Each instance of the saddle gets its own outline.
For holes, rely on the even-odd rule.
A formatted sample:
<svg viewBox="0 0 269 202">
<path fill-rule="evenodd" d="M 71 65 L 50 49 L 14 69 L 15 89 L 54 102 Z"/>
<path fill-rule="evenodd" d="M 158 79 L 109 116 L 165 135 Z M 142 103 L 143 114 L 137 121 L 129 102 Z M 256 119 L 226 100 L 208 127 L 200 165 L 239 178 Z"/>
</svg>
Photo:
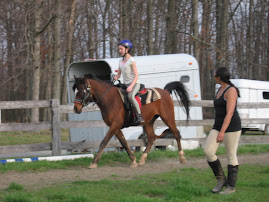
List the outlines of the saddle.
<svg viewBox="0 0 269 202">
<path fill-rule="evenodd" d="M 125 119 L 124 123 L 122 127 L 123 128 L 131 126 L 137 126 L 137 119 L 135 115 L 135 111 L 131 103 L 128 98 L 128 93 L 126 92 L 127 86 L 119 81 L 120 82 L 116 85 L 115 85 L 118 89 L 118 90 L 123 102 L 125 111 Z M 136 101 L 138 102 L 140 109 L 142 105 L 148 104 L 157 100 L 161 98 L 161 97 L 157 90 L 153 88 L 145 88 L 145 86 L 144 84 L 140 84 L 140 88 L 135 96 Z"/>
</svg>

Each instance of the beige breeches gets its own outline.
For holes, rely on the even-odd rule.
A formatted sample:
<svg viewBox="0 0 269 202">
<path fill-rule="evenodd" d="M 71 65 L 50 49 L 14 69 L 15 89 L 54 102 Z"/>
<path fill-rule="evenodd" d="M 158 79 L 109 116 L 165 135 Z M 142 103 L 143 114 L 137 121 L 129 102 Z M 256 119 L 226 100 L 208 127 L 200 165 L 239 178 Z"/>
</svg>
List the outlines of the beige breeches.
<svg viewBox="0 0 269 202">
<path fill-rule="evenodd" d="M 241 131 L 237 131 L 235 132 L 229 132 L 225 133 L 224 138 L 224 142 L 223 142 L 225 147 L 228 160 L 228 164 L 233 166 L 238 165 L 237 152 L 238 145 L 241 133 Z M 212 129 L 209 134 L 207 138 L 205 146 L 204 151 L 205 152 L 207 161 L 210 162 L 216 161 L 217 159 L 216 153 L 218 148 L 220 144 L 216 141 L 219 131 Z"/>
</svg>

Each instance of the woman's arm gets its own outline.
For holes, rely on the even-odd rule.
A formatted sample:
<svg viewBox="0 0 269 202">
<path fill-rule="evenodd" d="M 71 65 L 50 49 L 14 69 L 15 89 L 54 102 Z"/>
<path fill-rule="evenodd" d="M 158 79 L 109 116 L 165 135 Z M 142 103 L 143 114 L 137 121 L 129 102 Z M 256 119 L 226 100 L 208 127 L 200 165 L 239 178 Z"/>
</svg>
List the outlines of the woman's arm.
<svg viewBox="0 0 269 202">
<path fill-rule="evenodd" d="M 225 94 L 224 97 L 226 100 L 226 112 L 227 112 L 222 126 L 218 136 L 217 138 L 217 142 L 222 142 L 224 139 L 224 134 L 229 125 L 230 125 L 232 117 L 234 113 L 236 105 L 236 102 L 238 97 L 236 89 L 234 87 L 230 87 Z"/>
</svg>

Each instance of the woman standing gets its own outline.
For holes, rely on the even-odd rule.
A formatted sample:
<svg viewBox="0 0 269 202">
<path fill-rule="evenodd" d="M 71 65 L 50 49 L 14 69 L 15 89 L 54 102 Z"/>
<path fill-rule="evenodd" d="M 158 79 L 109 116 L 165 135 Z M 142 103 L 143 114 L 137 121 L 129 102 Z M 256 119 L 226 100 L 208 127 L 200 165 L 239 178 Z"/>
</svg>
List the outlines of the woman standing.
<svg viewBox="0 0 269 202">
<path fill-rule="evenodd" d="M 135 98 L 135 96 L 139 90 L 140 88 L 140 84 L 138 78 L 138 73 L 135 60 L 134 59 L 130 54 L 131 49 L 132 50 L 133 46 L 131 41 L 124 39 L 125 40 L 121 40 L 118 44 L 119 52 L 123 58 L 119 62 L 119 67 L 118 72 L 114 79 L 117 80 L 120 78 L 121 74 L 123 75 L 123 83 L 127 85 L 127 89 L 126 90 L 128 94 L 128 98 L 134 108 L 136 112 L 137 122 L 143 125 L 144 121 L 144 120 L 141 115 L 141 111 L 138 103 Z"/>
<path fill-rule="evenodd" d="M 217 180 L 217 184 L 212 191 L 213 193 L 228 194 L 235 192 L 235 187 L 237 179 L 238 169 L 237 149 L 241 133 L 241 121 L 236 107 L 237 105 L 237 100 L 240 95 L 239 90 L 231 83 L 230 78 L 230 74 L 227 68 L 221 67 L 216 71 L 215 78 L 216 83 L 220 84 L 220 87 L 216 94 L 214 101 L 215 118 L 215 122 L 212 129 L 208 135 L 204 150 L 205 152 L 207 161 L 213 172 Z M 228 180 L 226 178 L 216 153 L 219 146 L 223 142 L 226 150 L 228 161 Z M 224 186 L 226 186 L 225 190 L 221 192 L 221 191 Z"/>
</svg>

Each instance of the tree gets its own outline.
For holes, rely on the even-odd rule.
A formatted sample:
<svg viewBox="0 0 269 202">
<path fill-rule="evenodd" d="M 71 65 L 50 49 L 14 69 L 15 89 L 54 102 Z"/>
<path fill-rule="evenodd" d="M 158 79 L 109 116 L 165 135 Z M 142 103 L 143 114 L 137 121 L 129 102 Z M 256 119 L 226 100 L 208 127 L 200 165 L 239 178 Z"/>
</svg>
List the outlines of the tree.
<svg viewBox="0 0 269 202">
<path fill-rule="evenodd" d="M 147 23 L 148 29 L 147 34 L 148 32 L 147 37 L 147 53 L 148 55 L 152 55 L 153 53 L 153 7 L 152 9 L 153 5 L 153 0 L 148 0 L 147 3 Z"/>
<path fill-rule="evenodd" d="M 54 69 L 53 88 L 53 99 L 59 99 L 60 101 L 61 95 L 61 15 L 62 1 L 60 0 L 55 0 L 55 11 L 54 16 L 55 14 L 54 31 L 54 64 L 53 71 Z"/>
<path fill-rule="evenodd" d="M 175 7 L 176 3 L 175 0 L 168 0 L 168 10 L 166 18 L 166 27 L 167 29 L 166 33 L 165 48 L 165 53 L 169 54 L 173 53 L 177 53 L 177 37 L 176 22 L 176 18 Z"/>
<path fill-rule="evenodd" d="M 118 57 L 117 41 L 125 38 L 129 39 L 134 43 L 133 55 L 143 55 L 171 53 L 189 53 L 196 57 L 199 63 L 200 69 L 202 95 L 202 99 L 212 99 L 214 91 L 214 68 L 222 65 L 230 68 L 233 77 L 250 79 L 267 80 L 269 68 L 269 7 L 268 1 L 226 0 L 205 0 L 201 1 L 171 0 L 158 1 L 152 0 L 145 1 L 121 0 L 74 0 L 70 1 L 50 0 L 28 0 L 24 1 L 18 0 L 9 1 L 1 0 L 0 5 L 0 83 L 1 89 L 8 89 L 0 92 L 0 100 L 33 100 L 57 98 L 66 104 L 66 77 L 69 64 L 74 61 L 81 61 L 88 58 Z M 3 110 L 2 119 L 6 121 L 22 121 L 27 120 L 28 115 L 18 110 Z M 37 121 L 38 114 L 44 120 L 49 119 L 49 111 L 43 113 L 43 109 L 39 111 L 34 108 L 31 119 Z"/>
<path fill-rule="evenodd" d="M 228 41 L 228 16 L 228 1 L 226 0 L 218 0 L 220 1 L 216 1 L 216 44 L 217 48 L 216 57 L 216 67 L 223 66 L 229 67 L 227 59 L 228 51 L 227 43 Z"/>
<path fill-rule="evenodd" d="M 40 88 L 40 34 L 41 28 L 40 30 L 41 23 L 41 19 L 42 9 L 44 1 L 42 0 L 35 0 L 33 3 L 34 8 L 33 6 L 32 8 L 34 12 L 34 17 L 35 21 L 33 26 L 32 29 L 30 27 L 30 34 L 32 39 L 32 43 L 33 50 L 32 48 L 33 62 L 33 75 L 32 96 L 32 100 L 39 100 Z M 39 120 L 39 108 L 34 108 L 32 109 L 31 118 L 31 122 L 38 122 Z"/>
<path fill-rule="evenodd" d="M 198 0 L 192 0 L 192 24 L 191 22 L 192 32 L 193 36 L 197 38 L 199 37 L 198 34 L 198 30 L 199 26 L 198 21 Z M 199 50 L 198 43 L 200 43 L 196 40 L 194 40 L 193 43 L 193 53 L 194 57 L 198 60 L 199 56 Z"/>
<path fill-rule="evenodd" d="M 72 0 L 70 15 L 69 23 L 68 25 L 68 29 L 67 44 L 66 55 L 64 65 L 64 74 L 63 78 L 62 95 L 62 102 L 64 105 L 67 104 L 67 80 L 68 68 L 71 60 L 72 50 L 72 46 L 74 30 L 74 28 L 75 12 L 77 1 L 77 0 Z"/>
</svg>

